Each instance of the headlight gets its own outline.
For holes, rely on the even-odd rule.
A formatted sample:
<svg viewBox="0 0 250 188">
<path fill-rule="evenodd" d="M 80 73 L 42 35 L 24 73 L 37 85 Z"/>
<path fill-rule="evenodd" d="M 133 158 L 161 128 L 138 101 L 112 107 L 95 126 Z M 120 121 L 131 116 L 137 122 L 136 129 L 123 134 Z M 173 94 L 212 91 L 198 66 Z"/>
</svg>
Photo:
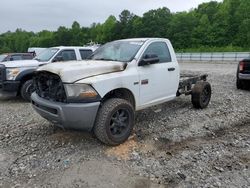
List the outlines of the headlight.
<svg viewBox="0 0 250 188">
<path fill-rule="evenodd" d="M 20 73 L 21 70 L 18 68 L 7 68 L 6 71 L 6 80 L 15 80 L 16 76 Z"/>
<path fill-rule="evenodd" d="M 96 91 L 90 86 L 86 84 L 66 84 L 64 85 L 66 92 L 68 101 L 86 101 L 84 102 L 92 101 L 96 101 L 100 99 L 100 97 Z"/>
</svg>

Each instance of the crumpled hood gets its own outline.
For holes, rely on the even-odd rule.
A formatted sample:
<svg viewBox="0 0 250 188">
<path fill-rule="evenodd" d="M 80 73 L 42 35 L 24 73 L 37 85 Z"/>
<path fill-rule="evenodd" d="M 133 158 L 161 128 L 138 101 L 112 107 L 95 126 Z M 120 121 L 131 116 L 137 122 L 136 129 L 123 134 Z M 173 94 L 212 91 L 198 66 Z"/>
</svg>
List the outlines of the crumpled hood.
<svg viewBox="0 0 250 188">
<path fill-rule="evenodd" d="M 40 67 L 37 71 L 46 71 L 59 75 L 62 81 L 63 82 L 68 83 L 72 83 L 85 78 L 109 73 L 122 71 L 125 70 L 127 64 L 123 62 L 111 61 L 99 61 L 89 60 L 87 61 L 77 61 L 53 63 Z"/>
<path fill-rule="evenodd" d="M 4 66 L 8 68 L 24 67 L 35 67 L 39 66 L 39 64 L 41 63 L 36 60 L 17 60 L 19 61 L 14 61 L 0 62 L 0 64 L 6 65 Z"/>
</svg>

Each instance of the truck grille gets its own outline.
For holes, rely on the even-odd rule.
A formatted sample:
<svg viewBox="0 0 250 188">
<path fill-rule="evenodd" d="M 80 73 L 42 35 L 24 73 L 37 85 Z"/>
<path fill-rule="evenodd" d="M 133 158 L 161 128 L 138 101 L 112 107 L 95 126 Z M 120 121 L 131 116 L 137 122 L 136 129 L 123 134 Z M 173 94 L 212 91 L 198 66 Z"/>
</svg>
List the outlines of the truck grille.
<svg viewBox="0 0 250 188">
<path fill-rule="evenodd" d="M 5 79 L 5 75 L 6 77 L 5 72 L 5 66 L 0 64 L 0 82 L 4 81 Z"/>
<path fill-rule="evenodd" d="M 38 72 L 34 77 L 34 84 L 36 92 L 40 97 L 51 101 L 58 102 L 62 102 L 66 103 L 67 101 L 67 99 L 63 84 L 59 76 L 55 74 L 48 72 Z"/>
</svg>

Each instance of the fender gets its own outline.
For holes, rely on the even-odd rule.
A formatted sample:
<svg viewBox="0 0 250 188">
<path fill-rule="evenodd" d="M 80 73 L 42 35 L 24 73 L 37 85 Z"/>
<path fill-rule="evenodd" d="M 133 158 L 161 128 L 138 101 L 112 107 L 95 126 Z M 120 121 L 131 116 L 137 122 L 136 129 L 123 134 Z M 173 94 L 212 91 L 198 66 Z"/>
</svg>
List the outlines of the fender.
<svg viewBox="0 0 250 188">
<path fill-rule="evenodd" d="M 17 81 L 21 81 L 25 76 L 34 74 L 36 70 L 36 68 L 30 68 L 32 69 L 28 69 L 23 71 L 18 74 L 15 80 Z"/>
</svg>

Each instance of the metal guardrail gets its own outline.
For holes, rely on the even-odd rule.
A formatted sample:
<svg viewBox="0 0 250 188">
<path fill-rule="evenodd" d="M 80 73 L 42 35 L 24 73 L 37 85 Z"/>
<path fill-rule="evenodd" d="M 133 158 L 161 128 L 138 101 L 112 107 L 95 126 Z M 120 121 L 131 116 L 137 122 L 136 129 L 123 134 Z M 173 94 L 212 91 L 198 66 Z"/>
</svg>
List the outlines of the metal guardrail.
<svg viewBox="0 0 250 188">
<path fill-rule="evenodd" d="M 177 53 L 177 57 L 178 61 L 239 61 L 245 58 L 250 58 L 250 52 L 213 52 L 211 53 Z"/>
</svg>

